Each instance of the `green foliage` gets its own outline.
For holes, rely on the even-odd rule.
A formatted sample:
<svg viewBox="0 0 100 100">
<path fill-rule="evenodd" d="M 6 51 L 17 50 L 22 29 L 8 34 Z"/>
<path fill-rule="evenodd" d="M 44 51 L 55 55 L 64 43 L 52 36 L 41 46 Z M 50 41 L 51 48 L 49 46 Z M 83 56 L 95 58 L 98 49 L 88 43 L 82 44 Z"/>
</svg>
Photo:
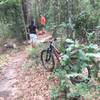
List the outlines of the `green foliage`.
<svg viewBox="0 0 100 100">
<path fill-rule="evenodd" d="M 41 42 L 41 44 L 37 44 L 35 48 L 29 47 L 28 49 L 27 47 L 28 56 L 28 60 L 23 63 L 22 68 L 29 69 L 27 68 L 33 67 L 31 68 L 35 68 L 39 65 L 37 64 L 40 64 L 40 55 L 41 51 L 43 48 L 42 49 L 43 45 Z"/>
<path fill-rule="evenodd" d="M 28 52 L 30 57 L 34 59 L 38 59 L 36 58 L 39 57 L 39 53 L 40 53 L 43 47 L 43 44 L 41 43 L 39 44 L 37 44 L 35 48 L 30 47 L 29 49 L 28 47 Z"/>
<path fill-rule="evenodd" d="M 4 34 L 8 34 L 9 36 L 9 33 L 11 37 L 16 37 L 18 39 L 23 39 L 24 35 L 25 37 L 24 28 L 23 21 L 21 11 L 21 5 L 20 0 L 1 0 L 0 3 L 0 23 L 4 25 L 4 28 L 1 28 L 0 33 L 2 36 L 3 38 Z M 5 31 L 4 29 L 5 27 Z"/>
<path fill-rule="evenodd" d="M 34 58 L 36 57 L 37 49 L 37 48 L 30 48 L 29 51 L 29 57 L 30 55 L 33 59 Z"/>
<path fill-rule="evenodd" d="M 92 98 L 92 96 L 89 91 L 91 90 L 88 84 L 80 83 L 82 84 L 77 84 L 73 86 L 72 85 L 71 93 L 68 94 L 69 98 L 70 97 L 80 96 L 80 93 L 82 97 L 83 96 L 85 100 L 87 100 L 88 96 L 91 100 Z"/>
<path fill-rule="evenodd" d="M 5 38 L 11 37 L 11 33 L 10 35 L 11 31 L 9 30 L 9 26 L 11 25 L 8 24 L 0 23 L 0 37 L 2 37 L 2 39 L 7 39 Z"/>
<path fill-rule="evenodd" d="M 81 73 L 80 70 L 81 72 L 80 68 L 81 69 L 88 66 L 88 65 L 91 61 L 91 57 L 89 57 L 85 54 L 89 52 L 93 53 L 94 49 L 93 47 L 90 47 L 90 45 L 86 47 L 85 45 L 80 45 L 76 40 L 76 43 L 74 43 L 68 44 L 68 48 L 65 49 L 66 54 L 64 53 L 61 59 L 61 65 L 64 66 L 65 66 L 65 68 L 67 71 L 69 73 L 73 71 L 76 71 Z M 74 58 L 75 62 L 73 63 L 72 63 Z M 69 65 L 72 69 L 71 71 L 69 67 Z"/>
<path fill-rule="evenodd" d="M 51 94 L 50 93 L 51 100 L 57 100 L 55 99 L 59 96 L 59 92 L 58 88 L 53 88 Z"/>
<path fill-rule="evenodd" d="M 88 43 L 92 43 L 94 41 L 95 37 L 96 37 L 94 32 L 90 32 L 92 33 L 88 33 L 86 34 L 87 36 Z"/>
<path fill-rule="evenodd" d="M 91 15 L 92 14 L 90 14 L 86 12 L 84 12 L 80 13 L 76 18 L 75 23 L 75 28 L 78 33 L 82 33 L 80 32 L 83 31 L 85 28 L 87 32 L 92 32 L 94 28 L 98 25 L 96 17 Z"/>
<path fill-rule="evenodd" d="M 61 65 L 56 68 L 55 67 L 54 74 L 55 75 L 60 79 L 60 83 L 58 87 L 57 86 L 55 90 L 54 88 L 52 93 L 51 91 L 52 96 L 50 97 L 55 97 L 59 95 L 62 91 L 66 96 L 67 95 L 67 98 L 73 97 L 80 96 L 80 95 L 84 97 L 85 99 L 89 97 L 89 98 L 93 98 L 91 93 L 92 91 L 91 86 L 91 82 L 87 83 L 82 83 L 74 85 L 72 84 L 70 80 L 70 76 L 74 77 L 78 75 L 82 75 L 84 80 L 87 80 L 88 78 L 82 74 L 82 70 L 87 67 L 87 66 L 92 65 L 91 72 L 91 77 L 95 78 L 94 79 L 98 77 L 94 75 L 97 73 L 98 73 L 99 68 L 95 61 L 93 59 L 94 56 L 92 56 L 96 54 L 94 53 L 98 53 L 98 50 L 96 49 L 96 45 L 90 44 L 85 45 L 81 44 L 79 44 L 77 40 L 73 41 L 72 39 L 66 39 L 66 42 L 68 47 L 64 49 L 61 55 L 61 62 L 60 60 Z M 57 93 L 53 95 L 54 92 L 55 92 Z M 67 92 L 67 94 L 66 94 L 65 89 Z M 55 98 L 54 100 L 56 100 Z"/>
</svg>

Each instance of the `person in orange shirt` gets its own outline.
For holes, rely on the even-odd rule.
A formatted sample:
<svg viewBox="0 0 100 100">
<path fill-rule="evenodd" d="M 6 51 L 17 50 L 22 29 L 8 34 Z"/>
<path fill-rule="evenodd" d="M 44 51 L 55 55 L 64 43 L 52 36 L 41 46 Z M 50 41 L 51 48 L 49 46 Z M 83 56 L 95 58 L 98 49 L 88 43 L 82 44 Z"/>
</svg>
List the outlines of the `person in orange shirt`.
<svg viewBox="0 0 100 100">
<path fill-rule="evenodd" d="M 44 29 L 46 22 L 46 20 L 44 16 L 42 15 L 40 15 L 41 17 L 40 21 L 42 26 L 42 33 L 45 33 L 45 29 Z"/>
</svg>

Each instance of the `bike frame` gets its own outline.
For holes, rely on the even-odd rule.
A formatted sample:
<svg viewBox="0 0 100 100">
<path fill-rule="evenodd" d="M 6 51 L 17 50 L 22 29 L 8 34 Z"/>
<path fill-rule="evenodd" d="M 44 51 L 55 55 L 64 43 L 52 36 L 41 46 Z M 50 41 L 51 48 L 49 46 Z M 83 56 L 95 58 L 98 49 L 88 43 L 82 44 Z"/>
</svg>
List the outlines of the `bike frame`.
<svg viewBox="0 0 100 100">
<path fill-rule="evenodd" d="M 53 53 L 54 53 L 55 56 L 59 63 L 60 61 L 60 52 L 53 44 L 53 42 L 50 42 L 50 44 L 48 48 L 49 51 Z"/>
</svg>

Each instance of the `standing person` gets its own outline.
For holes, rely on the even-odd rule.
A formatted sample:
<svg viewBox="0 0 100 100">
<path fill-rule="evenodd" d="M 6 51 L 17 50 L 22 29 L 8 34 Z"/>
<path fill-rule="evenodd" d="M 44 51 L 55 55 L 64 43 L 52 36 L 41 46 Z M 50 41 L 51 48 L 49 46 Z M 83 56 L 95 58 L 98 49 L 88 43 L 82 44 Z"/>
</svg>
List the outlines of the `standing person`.
<svg viewBox="0 0 100 100">
<path fill-rule="evenodd" d="M 30 36 L 30 40 L 32 44 L 32 47 L 35 47 L 37 40 L 37 29 L 36 25 L 35 25 L 33 20 L 32 20 L 28 28 L 29 30 Z"/>
<path fill-rule="evenodd" d="M 40 15 L 41 17 L 40 21 L 42 26 L 42 33 L 45 33 L 45 29 L 44 29 L 46 22 L 46 18 L 42 15 Z"/>
</svg>

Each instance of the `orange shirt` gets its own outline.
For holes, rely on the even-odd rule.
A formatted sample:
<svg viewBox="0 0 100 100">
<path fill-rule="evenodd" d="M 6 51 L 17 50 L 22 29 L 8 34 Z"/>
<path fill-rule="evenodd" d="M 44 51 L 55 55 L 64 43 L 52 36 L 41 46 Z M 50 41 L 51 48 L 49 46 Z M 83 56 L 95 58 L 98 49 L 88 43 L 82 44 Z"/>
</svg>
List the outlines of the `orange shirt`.
<svg viewBox="0 0 100 100">
<path fill-rule="evenodd" d="M 46 24 L 46 20 L 44 16 L 41 16 L 41 25 L 45 25 Z"/>
</svg>

